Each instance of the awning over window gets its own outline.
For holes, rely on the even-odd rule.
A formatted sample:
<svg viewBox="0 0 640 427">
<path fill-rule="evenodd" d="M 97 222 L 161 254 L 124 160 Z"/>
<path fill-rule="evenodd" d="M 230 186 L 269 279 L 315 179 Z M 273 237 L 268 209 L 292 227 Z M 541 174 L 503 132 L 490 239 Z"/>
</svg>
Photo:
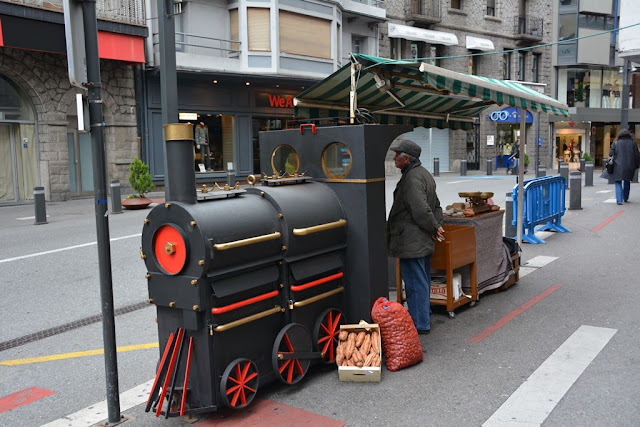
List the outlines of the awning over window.
<svg viewBox="0 0 640 427">
<path fill-rule="evenodd" d="M 408 40 L 426 42 L 432 44 L 438 44 L 450 46 L 451 45 L 458 45 L 458 39 L 454 34 L 445 32 L 434 31 L 425 29 L 402 25 L 392 23 L 388 23 L 388 37 L 393 38 L 402 38 Z"/>
<path fill-rule="evenodd" d="M 470 50 L 490 51 L 495 50 L 494 45 L 492 41 L 487 39 L 470 36 L 466 36 L 466 48 Z"/>
<path fill-rule="evenodd" d="M 361 123 L 374 121 L 383 124 L 401 124 L 419 126 L 471 130 L 481 112 L 495 104 L 521 108 L 533 112 L 569 116 L 567 105 L 518 83 L 458 73 L 424 63 L 392 60 L 359 54 L 352 54 L 352 64 L 347 64 L 330 76 L 298 95 L 294 100 L 294 114 L 305 118 L 350 117 L 350 102 L 351 73 L 353 65 L 356 88 L 355 92 L 357 105 L 356 120 Z"/>
</svg>

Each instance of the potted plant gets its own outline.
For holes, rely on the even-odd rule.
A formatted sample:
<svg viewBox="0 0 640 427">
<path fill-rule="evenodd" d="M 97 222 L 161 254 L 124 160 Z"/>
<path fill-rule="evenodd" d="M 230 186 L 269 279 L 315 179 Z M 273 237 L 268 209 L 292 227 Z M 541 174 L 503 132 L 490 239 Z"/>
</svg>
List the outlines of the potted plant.
<svg viewBox="0 0 640 427">
<path fill-rule="evenodd" d="M 525 153 L 524 158 L 524 165 L 525 173 L 529 165 L 529 161 L 530 162 L 528 154 Z"/>
<path fill-rule="evenodd" d="M 133 194 L 127 197 L 122 203 L 123 207 L 130 209 L 139 209 L 148 207 L 151 202 L 151 200 L 144 195 L 155 188 L 151 176 L 148 171 L 148 166 L 146 164 L 136 157 L 129 166 L 130 173 L 129 180 L 132 189 L 135 190 L 137 194 Z"/>
</svg>

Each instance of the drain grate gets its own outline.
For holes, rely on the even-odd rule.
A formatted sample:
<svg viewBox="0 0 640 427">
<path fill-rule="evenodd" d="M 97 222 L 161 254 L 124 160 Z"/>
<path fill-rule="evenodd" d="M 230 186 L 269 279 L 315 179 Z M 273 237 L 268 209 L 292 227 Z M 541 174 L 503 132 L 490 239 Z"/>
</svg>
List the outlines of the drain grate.
<svg viewBox="0 0 640 427">
<path fill-rule="evenodd" d="M 72 322 L 52 328 L 44 330 L 0 343 L 0 352 L 49 337 L 102 321 L 102 314 L 91 316 Z M 149 306 L 148 302 L 141 302 L 122 307 L 115 310 L 114 315 L 116 316 L 132 312 Z"/>
</svg>

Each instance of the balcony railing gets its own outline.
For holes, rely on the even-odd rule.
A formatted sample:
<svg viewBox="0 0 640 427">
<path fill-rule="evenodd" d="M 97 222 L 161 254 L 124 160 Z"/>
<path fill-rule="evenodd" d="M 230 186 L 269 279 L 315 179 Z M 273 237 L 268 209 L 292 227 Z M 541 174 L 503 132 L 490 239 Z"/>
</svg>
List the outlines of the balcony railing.
<svg viewBox="0 0 640 427">
<path fill-rule="evenodd" d="M 543 19 L 534 17 L 526 16 L 519 17 L 515 17 L 514 20 L 515 25 L 514 32 L 517 38 L 522 40 L 526 40 L 537 41 L 542 40 L 543 36 Z"/>
<path fill-rule="evenodd" d="M 429 23 L 437 23 L 441 22 L 441 0 L 406 0 L 407 13 L 413 20 Z"/>
<path fill-rule="evenodd" d="M 175 38 L 176 51 L 196 55 L 203 55 L 213 57 L 238 58 L 241 50 L 241 43 L 238 41 L 208 37 L 176 31 Z M 154 45 L 158 45 L 158 33 L 153 34 Z"/>
<path fill-rule="evenodd" d="M 145 18 L 144 4 L 142 0 L 96 0 L 96 12 L 97 18 L 101 20 L 114 21 L 122 23 L 140 25 L 146 25 Z M 63 11 L 62 0 L 2 0 L 3 2 L 24 5 L 24 6 L 61 12 Z"/>
</svg>

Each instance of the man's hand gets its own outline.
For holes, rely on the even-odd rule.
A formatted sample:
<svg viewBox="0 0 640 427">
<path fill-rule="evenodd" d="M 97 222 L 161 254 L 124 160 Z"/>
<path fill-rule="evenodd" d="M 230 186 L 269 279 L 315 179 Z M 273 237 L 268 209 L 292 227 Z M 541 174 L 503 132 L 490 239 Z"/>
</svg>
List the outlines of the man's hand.
<svg viewBox="0 0 640 427">
<path fill-rule="evenodd" d="M 444 236 L 443 234 L 445 230 L 441 227 L 439 227 L 436 232 L 436 233 L 432 238 L 437 241 L 441 242 L 445 240 Z"/>
</svg>

